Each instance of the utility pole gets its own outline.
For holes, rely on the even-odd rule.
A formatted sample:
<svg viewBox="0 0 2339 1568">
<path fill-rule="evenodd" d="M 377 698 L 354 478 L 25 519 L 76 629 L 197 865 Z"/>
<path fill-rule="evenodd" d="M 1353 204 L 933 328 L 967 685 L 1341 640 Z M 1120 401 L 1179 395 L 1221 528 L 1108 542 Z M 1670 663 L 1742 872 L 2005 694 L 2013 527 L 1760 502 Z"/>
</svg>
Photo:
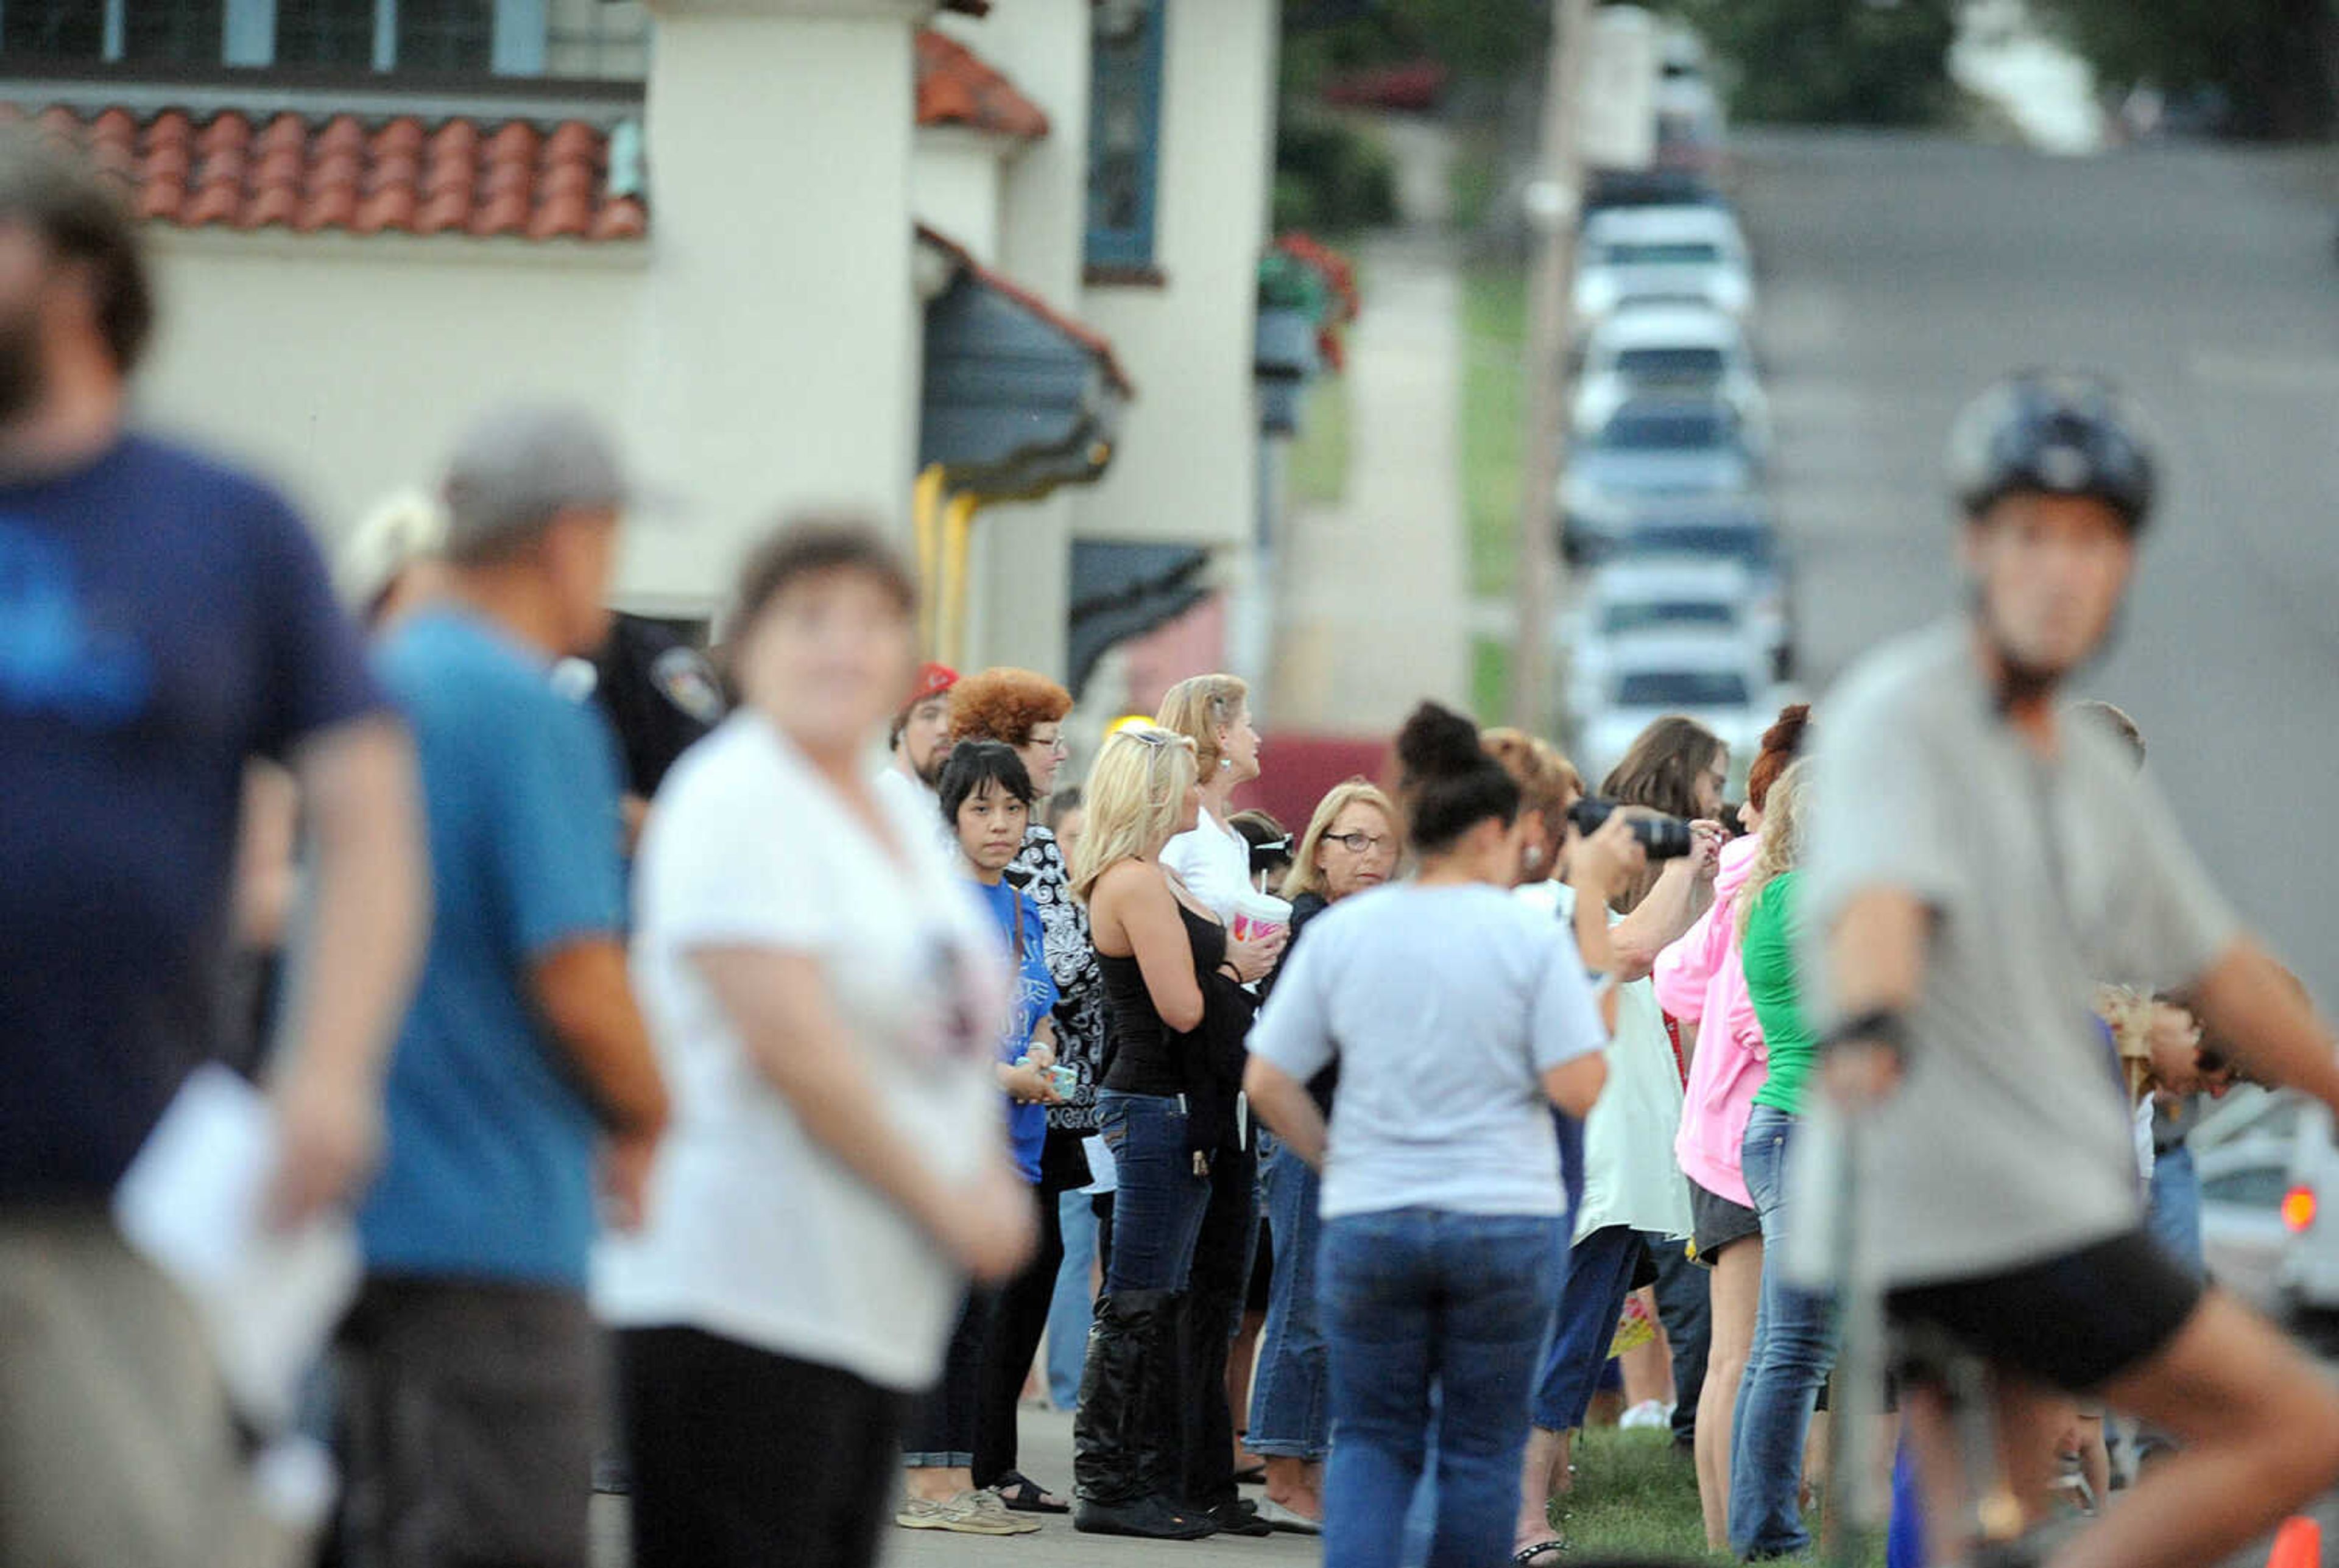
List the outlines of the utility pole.
<svg viewBox="0 0 2339 1568">
<path fill-rule="evenodd" d="M 1553 0 L 1552 39 L 1547 59 L 1537 174 L 1527 189 L 1525 209 L 1532 237 L 1528 287 L 1528 328 L 1524 370 L 1527 380 L 1517 540 L 1515 628 L 1511 674 L 1511 723 L 1531 733 L 1543 733 L 1555 715 L 1550 698 L 1550 625 L 1562 582 L 1554 526 L 1555 495 L 1567 439 L 1562 370 L 1572 334 L 1572 280 L 1582 193 L 1580 143 L 1584 68 L 1589 50 L 1592 0 Z"/>
</svg>

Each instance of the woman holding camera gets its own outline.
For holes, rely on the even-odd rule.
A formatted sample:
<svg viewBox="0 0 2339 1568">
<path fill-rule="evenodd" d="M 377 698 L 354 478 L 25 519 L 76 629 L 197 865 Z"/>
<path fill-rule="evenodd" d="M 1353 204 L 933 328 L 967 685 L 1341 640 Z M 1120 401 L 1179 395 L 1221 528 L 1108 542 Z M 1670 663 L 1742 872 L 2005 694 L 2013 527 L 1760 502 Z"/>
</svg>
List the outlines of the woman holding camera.
<svg viewBox="0 0 2339 1568">
<path fill-rule="evenodd" d="M 1408 833 L 1420 864 L 1411 882 L 1322 914 L 1281 975 L 1258 1030 L 1246 1080 L 1261 1118 L 1324 1175 L 1320 1295 L 1337 1432 L 1327 1476 L 1326 1561 L 1354 1568 L 1396 1563 L 1432 1435 L 1439 1455 L 1433 1565 L 1476 1568 L 1500 1559 L 1526 1423 L 1526 1392 L 1557 1283 L 1564 1237 L 1564 1188 L 1548 1109 L 1588 1110 L 1604 1081 L 1604 1031 L 1578 953 L 1553 937 L 1549 922 L 1510 895 L 1519 855 L 1518 785 L 1481 748 L 1474 724 L 1427 703 L 1408 720 L 1398 742 Z M 1307 1082 L 1337 1060 L 1341 1071 L 1332 1139 Z"/>
<path fill-rule="evenodd" d="M 1543 1464 L 1525 1475 L 1515 1545 L 1522 1562 L 1558 1554 L 1565 1545 L 1550 1523 L 1550 1509 L 1568 1486 L 1569 1434 L 1583 1424 L 1649 1234 L 1677 1246 L 1693 1228 L 1686 1184 L 1672 1155 L 1683 1099 L 1681 1069 L 1649 980 L 1657 954 L 1679 938 L 1711 902 L 1723 832 L 1716 820 L 1728 764 L 1727 747 L 1709 731 L 1687 718 L 1668 717 L 1644 730 L 1604 784 L 1604 804 L 1675 823 L 1671 837 L 1681 850 L 1615 904 L 1608 939 L 1618 1006 L 1607 1058 L 1611 1087 L 1584 1127 L 1585 1180 L 1554 1333 L 1535 1395 L 1532 1456 Z M 1678 1398 L 1693 1402 L 1696 1389 L 1676 1387 Z"/>
</svg>

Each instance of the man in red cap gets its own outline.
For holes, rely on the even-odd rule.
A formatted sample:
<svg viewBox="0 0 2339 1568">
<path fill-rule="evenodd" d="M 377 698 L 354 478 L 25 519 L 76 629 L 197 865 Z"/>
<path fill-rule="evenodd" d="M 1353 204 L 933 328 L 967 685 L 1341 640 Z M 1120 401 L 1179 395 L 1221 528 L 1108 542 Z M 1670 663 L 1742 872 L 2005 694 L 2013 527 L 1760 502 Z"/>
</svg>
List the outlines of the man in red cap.
<svg viewBox="0 0 2339 1568">
<path fill-rule="evenodd" d="M 950 693 L 960 678 L 955 669 L 931 660 L 920 666 L 906 701 L 897 714 L 890 735 L 891 762 L 876 780 L 880 788 L 891 794 L 916 790 L 915 804 L 931 814 L 940 812 L 935 787 L 949 754 Z"/>
</svg>

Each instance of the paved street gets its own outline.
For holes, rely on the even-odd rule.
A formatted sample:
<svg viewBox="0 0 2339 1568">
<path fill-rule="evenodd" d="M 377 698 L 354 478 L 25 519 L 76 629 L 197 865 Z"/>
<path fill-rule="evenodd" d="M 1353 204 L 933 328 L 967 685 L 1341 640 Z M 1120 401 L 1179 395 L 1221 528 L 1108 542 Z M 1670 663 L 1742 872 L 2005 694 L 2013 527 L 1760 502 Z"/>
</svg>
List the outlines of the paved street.
<svg viewBox="0 0 2339 1568">
<path fill-rule="evenodd" d="M 2164 436 L 2170 503 L 2156 524 L 2124 643 L 2091 687 L 2132 711 L 2147 733 L 2156 772 L 2222 882 L 2329 1004 L 2339 1007 L 2339 916 L 2326 892 L 2334 871 L 2324 788 L 2339 758 L 2339 281 L 2325 172 L 2314 155 L 2175 146 L 2072 161 L 1938 140 L 1883 136 L 1747 135 L 1741 141 L 1741 199 L 1764 273 L 1762 334 L 1781 438 L 1778 499 L 1798 551 L 1803 646 L 1815 690 L 1860 648 L 1949 606 L 1955 587 L 1939 450 L 1952 412 L 1989 377 L 2017 365 L 2068 361 L 2106 368 L 2144 401 Z"/>
</svg>

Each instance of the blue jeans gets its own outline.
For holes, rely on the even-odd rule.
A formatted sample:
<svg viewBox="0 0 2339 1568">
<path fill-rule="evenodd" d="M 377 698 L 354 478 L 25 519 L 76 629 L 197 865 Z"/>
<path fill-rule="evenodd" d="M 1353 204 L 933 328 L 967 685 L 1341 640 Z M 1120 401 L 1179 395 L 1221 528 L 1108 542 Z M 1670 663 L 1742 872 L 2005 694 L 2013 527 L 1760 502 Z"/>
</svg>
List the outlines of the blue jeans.
<svg viewBox="0 0 2339 1568">
<path fill-rule="evenodd" d="M 2147 1226 L 2149 1233 L 2164 1249 L 2198 1277 L 2206 1273 L 2201 1228 L 2201 1192 L 2198 1174 L 2190 1148 L 2181 1144 L 2156 1158 L 2151 1185 Z"/>
<path fill-rule="evenodd" d="M 1051 1401 L 1061 1411 L 1076 1407 L 1092 1311 L 1091 1272 L 1096 1257 L 1098 1228 L 1092 1194 L 1074 1189 L 1060 1194 L 1057 1198 L 1064 1253 L 1051 1300 L 1047 1329 L 1047 1373 Z"/>
<path fill-rule="evenodd" d="M 1318 1255 L 1320 1243 L 1320 1178 L 1286 1145 L 1278 1142 L 1261 1169 L 1274 1250 L 1274 1267 L 1269 1301 L 1258 1360 L 1247 1446 L 1260 1456 L 1318 1460 L 1328 1452 L 1329 1409 L 1326 1353 L 1316 1308 Z"/>
<path fill-rule="evenodd" d="M 1119 1176 L 1106 1287 L 1108 1293 L 1133 1290 L 1185 1290 L 1212 1189 L 1209 1178 L 1197 1174 L 1187 1141 L 1188 1117 L 1180 1097 L 1140 1095 L 1105 1090 L 1098 1096 L 1100 1132 L 1113 1156 Z"/>
<path fill-rule="evenodd" d="M 1324 1223 L 1318 1289 L 1330 1369 L 1334 1436 L 1327 1474 L 1325 1561 L 1347 1568 L 1394 1568 L 1402 1554 L 1406 1514 L 1420 1482 L 1434 1430 L 1437 1456 L 1436 1522 L 1428 1568 L 1486 1568 L 1509 1555 L 1537 1353 L 1548 1328 L 1564 1231 L 1558 1218 L 1481 1216 L 1409 1208 L 1334 1218 Z"/>
<path fill-rule="evenodd" d="M 1839 1333 L 1831 1296 L 1790 1285 L 1781 1276 L 1790 1219 L 1785 1200 L 1789 1151 L 1797 1119 L 1771 1106 L 1755 1106 L 1742 1144 L 1743 1171 L 1765 1243 L 1763 1278 L 1752 1346 L 1736 1411 L 1729 1514 L 1731 1548 L 1741 1559 L 1801 1553 L 1811 1544 L 1800 1511 L 1800 1489 L 1806 1437 L 1818 1395 L 1834 1364 Z"/>
<path fill-rule="evenodd" d="M 1566 1432 L 1582 1425 L 1607 1361 L 1640 1253 L 1639 1235 L 1627 1227 L 1607 1227 L 1594 1231 L 1565 1250 L 1565 1283 L 1560 1294 L 1556 1321 L 1542 1366 L 1533 1407 L 1534 1425 L 1549 1432 Z"/>
</svg>

